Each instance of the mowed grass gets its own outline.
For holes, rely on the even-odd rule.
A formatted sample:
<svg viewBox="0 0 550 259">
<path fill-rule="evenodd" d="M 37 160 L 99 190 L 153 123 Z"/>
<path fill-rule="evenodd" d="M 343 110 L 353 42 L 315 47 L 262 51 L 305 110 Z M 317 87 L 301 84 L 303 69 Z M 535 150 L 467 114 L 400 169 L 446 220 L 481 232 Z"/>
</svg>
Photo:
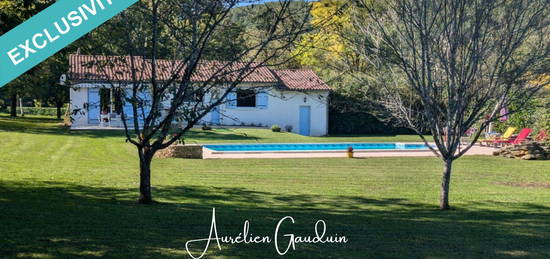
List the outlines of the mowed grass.
<svg viewBox="0 0 550 259">
<path fill-rule="evenodd" d="M 0 116 L 0 255 L 11 258 L 109 257 L 128 258 L 188 257 L 185 248 L 185 241 L 208 237 L 212 208 L 216 208 L 218 236 L 235 236 L 242 231 L 244 220 L 250 220 L 250 234 L 273 237 L 277 221 L 285 216 L 294 216 L 295 224 L 285 223 L 279 234 L 314 235 L 314 223 L 321 218 L 327 222 L 327 235 L 345 235 L 350 241 L 345 244 L 298 244 L 283 258 L 474 257 L 550 257 L 550 161 L 522 161 L 484 156 L 464 157 L 455 164 L 451 190 L 452 211 L 442 212 L 437 210 L 439 178 L 442 165 L 436 158 L 301 159 L 194 160 L 178 159 L 154 160 L 152 180 L 154 198 L 161 203 L 151 206 L 137 205 L 138 167 L 135 148 L 124 141 L 120 132 L 69 131 L 57 126 L 57 121 L 43 118 L 10 119 Z M 412 136 L 310 138 L 288 134 L 281 138 L 266 130 L 257 132 L 241 129 L 205 133 L 196 130 L 188 138 L 199 143 L 242 142 L 285 142 L 382 141 L 404 141 Z M 222 251 L 212 244 L 205 258 L 280 258 L 272 244 L 222 244 Z M 288 238 L 281 237 L 279 243 L 283 251 L 288 244 Z M 246 132 L 246 139 L 236 139 L 236 132 Z M 196 254 L 203 249 L 203 245 L 190 247 Z"/>
<path fill-rule="evenodd" d="M 195 127 L 184 136 L 185 142 L 191 144 L 214 143 L 316 143 L 339 142 L 421 142 L 422 140 L 416 135 L 372 135 L 366 136 L 348 135 L 344 135 L 321 137 L 308 137 L 286 132 L 275 133 L 268 129 L 260 128 L 215 128 L 211 130 L 205 131 Z M 86 130 L 72 131 L 67 128 L 52 127 L 57 121 L 49 117 L 37 116 L 29 116 L 12 120 L 5 114 L 0 114 L 0 121 L 3 131 L 9 131 L 42 134 L 69 135 L 73 135 L 95 137 L 124 137 L 123 130 L 108 130 L 100 131 Z"/>
</svg>

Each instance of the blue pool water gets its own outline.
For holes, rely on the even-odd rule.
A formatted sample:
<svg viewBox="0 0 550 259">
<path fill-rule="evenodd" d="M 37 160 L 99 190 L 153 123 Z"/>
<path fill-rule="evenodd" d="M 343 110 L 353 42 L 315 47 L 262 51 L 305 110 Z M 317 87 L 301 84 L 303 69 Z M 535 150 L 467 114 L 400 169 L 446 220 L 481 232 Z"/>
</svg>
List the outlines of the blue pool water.
<svg viewBox="0 0 550 259">
<path fill-rule="evenodd" d="M 239 151 L 243 152 L 250 151 L 345 151 L 351 146 L 355 150 L 424 150 L 428 148 L 426 145 L 422 144 L 387 143 L 327 143 L 295 144 L 237 144 L 215 145 L 205 145 L 205 147 L 214 151 L 219 151 L 223 152 L 228 151 Z"/>
</svg>

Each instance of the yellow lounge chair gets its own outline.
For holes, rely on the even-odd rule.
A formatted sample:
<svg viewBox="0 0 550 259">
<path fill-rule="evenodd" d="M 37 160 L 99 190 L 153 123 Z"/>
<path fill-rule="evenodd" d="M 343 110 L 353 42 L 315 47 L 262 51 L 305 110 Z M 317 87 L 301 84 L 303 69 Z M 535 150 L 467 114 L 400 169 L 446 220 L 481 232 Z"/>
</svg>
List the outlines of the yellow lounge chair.
<svg viewBox="0 0 550 259">
<path fill-rule="evenodd" d="M 478 144 L 483 145 L 485 142 L 486 144 L 493 143 L 499 141 L 504 141 L 509 140 L 517 129 L 518 128 L 512 127 L 508 127 L 508 128 L 502 136 L 497 136 L 492 138 L 480 140 Z"/>
</svg>

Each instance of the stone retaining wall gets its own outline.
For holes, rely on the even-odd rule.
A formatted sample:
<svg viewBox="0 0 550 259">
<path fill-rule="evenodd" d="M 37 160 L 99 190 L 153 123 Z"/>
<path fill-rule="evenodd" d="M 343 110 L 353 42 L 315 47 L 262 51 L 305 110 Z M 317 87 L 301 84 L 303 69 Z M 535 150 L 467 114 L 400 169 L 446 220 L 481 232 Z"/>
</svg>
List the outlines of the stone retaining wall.
<svg viewBox="0 0 550 259">
<path fill-rule="evenodd" d="M 155 158 L 180 158 L 203 159 L 203 145 L 183 145 L 173 145 L 165 149 L 159 151 L 155 154 Z"/>
<path fill-rule="evenodd" d="M 512 145 L 506 146 L 500 149 L 493 152 L 493 155 L 525 160 L 545 160 L 550 159 L 550 145 L 541 143 L 533 142 L 529 142 L 531 143 L 527 143 L 519 145 Z"/>
</svg>

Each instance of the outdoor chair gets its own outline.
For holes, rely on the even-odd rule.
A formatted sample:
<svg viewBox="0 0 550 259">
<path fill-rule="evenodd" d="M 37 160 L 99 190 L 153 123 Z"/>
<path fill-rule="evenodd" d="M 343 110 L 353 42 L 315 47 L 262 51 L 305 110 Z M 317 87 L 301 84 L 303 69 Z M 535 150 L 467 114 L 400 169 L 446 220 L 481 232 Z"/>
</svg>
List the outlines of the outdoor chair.
<svg viewBox="0 0 550 259">
<path fill-rule="evenodd" d="M 479 140 L 479 143 L 482 147 L 484 143 L 485 144 L 490 145 L 488 144 L 493 144 L 498 141 L 506 141 L 510 139 L 515 131 L 518 129 L 514 127 L 508 127 L 508 128 L 505 132 L 505 133 L 500 136 L 496 136 L 492 138 L 487 139 Z"/>
<path fill-rule="evenodd" d="M 99 126 L 101 127 L 103 127 L 107 124 L 105 123 L 109 123 L 110 119 L 109 121 L 109 115 L 107 114 L 101 114 L 98 116 L 99 122 Z"/>
<path fill-rule="evenodd" d="M 516 138 L 507 140 L 499 140 L 492 142 L 496 145 L 501 144 L 503 145 L 508 144 L 517 145 L 522 143 L 527 140 L 528 137 L 532 131 L 533 130 L 529 128 L 525 128 L 523 129 L 522 129 Z"/>
</svg>

